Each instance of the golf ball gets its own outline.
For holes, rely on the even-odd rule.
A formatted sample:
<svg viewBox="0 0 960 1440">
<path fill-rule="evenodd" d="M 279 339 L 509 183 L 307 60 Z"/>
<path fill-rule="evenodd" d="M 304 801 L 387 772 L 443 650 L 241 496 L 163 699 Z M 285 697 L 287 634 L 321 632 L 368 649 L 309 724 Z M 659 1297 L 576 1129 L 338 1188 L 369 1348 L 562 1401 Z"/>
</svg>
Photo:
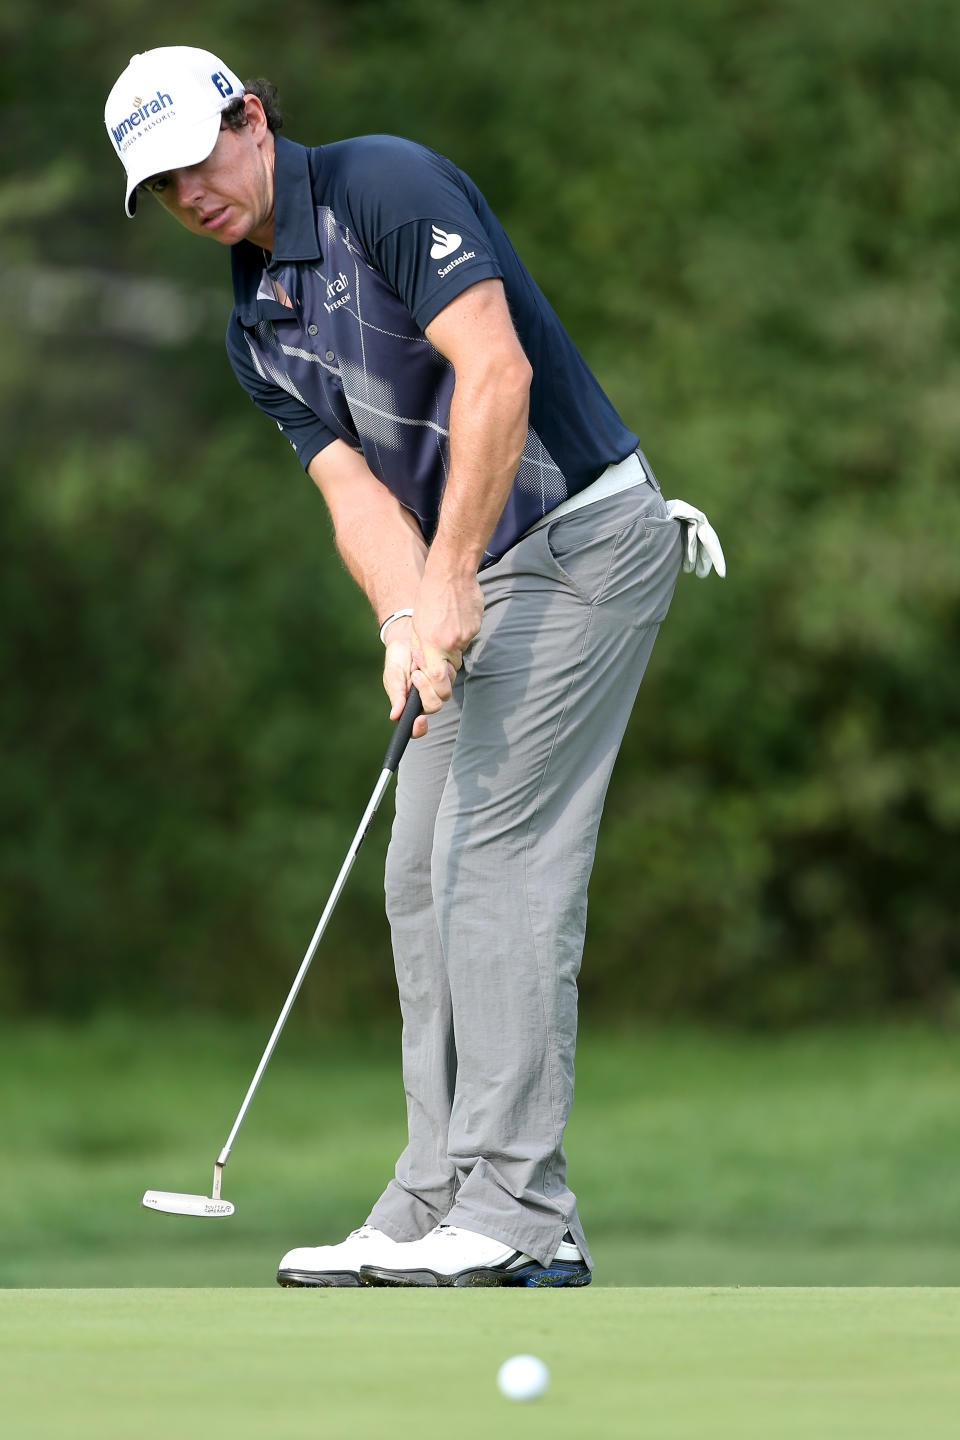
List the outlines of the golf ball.
<svg viewBox="0 0 960 1440">
<path fill-rule="evenodd" d="M 497 1385 L 502 1394 L 510 1400 L 524 1402 L 536 1399 L 543 1395 L 549 1384 L 550 1374 L 547 1366 L 537 1357 L 527 1354 L 519 1354 L 508 1359 L 500 1366 L 497 1376 Z"/>
</svg>

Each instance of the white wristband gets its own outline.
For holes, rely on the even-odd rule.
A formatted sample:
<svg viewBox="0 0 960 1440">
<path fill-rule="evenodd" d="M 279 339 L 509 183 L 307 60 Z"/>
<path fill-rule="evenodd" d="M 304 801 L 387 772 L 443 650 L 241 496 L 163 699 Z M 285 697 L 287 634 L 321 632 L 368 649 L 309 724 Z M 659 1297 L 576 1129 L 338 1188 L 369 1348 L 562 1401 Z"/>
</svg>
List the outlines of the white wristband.
<svg viewBox="0 0 960 1440">
<path fill-rule="evenodd" d="M 413 613 L 413 608 L 403 608 L 394 612 L 387 617 L 382 624 L 379 630 L 379 636 L 381 643 L 386 643 L 386 632 L 388 627 L 395 621 L 401 618 L 412 617 Z"/>
</svg>

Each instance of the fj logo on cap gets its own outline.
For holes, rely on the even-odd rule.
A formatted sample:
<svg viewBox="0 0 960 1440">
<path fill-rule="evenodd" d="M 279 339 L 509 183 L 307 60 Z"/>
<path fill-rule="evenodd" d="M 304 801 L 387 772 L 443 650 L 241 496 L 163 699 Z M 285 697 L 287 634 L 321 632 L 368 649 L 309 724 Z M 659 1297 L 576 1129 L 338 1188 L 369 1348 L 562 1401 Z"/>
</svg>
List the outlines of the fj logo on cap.
<svg viewBox="0 0 960 1440">
<path fill-rule="evenodd" d="M 224 98 L 234 93 L 233 88 L 226 76 L 221 70 L 213 73 L 210 78 L 218 93 Z"/>
</svg>

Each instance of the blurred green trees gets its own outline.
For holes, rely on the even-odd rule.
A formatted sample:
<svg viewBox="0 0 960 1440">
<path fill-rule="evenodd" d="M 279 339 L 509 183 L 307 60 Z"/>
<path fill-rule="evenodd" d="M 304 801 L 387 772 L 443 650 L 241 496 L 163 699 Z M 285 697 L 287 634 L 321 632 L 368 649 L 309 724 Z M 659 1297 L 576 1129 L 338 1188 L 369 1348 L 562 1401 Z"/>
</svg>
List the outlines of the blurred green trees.
<svg viewBox="0 0 960 1440">
<path fill-rule="evenodd" d="M 683 581 L 646 681 L 611 791 L 594 880 L 583 989 L 592 1013 L 701 1014 L 760 1025 L 917 1007 L 952 1017 L 958 976 L 954 858 L 960 810 L 958 637 L 960 401 L 959 293 L 960 11 L 942 1 L 612 0 L 587 8 L 565 0 L 419 0 L 289 5 L 271 28 L 250 0 L 208 4 L 202 26 L 186 6 L 92 0 L 36 29 L 26 11 L 0 14 L 4 51 L 0 261 L 9 318 L 0 363 L 4 434 L 2 509 L 0 1001 L 15 1012 L 79 1013 L 99 1007 L 274 1009 L 301 954 L 373 782 L 388 733 L 373 620 L 334 556 L 323 506 L 281 440 L 235 385 L 221 347 L 229 300 L 226 256 L 184 236 L 148 206 L 132 225 L 122 216 L 122 173 L 100 124 L 104 97 L 131 53 L 159 44 L 194 43 L 219 51 L 241 75 L 267 74 L 280 85 L 291 137 L 309 143 L 382 129 L 444 150 L 475 177 L 652 460 L 666 492 L 703 505 L 722 534 L 728 580 Z M 385 820 L 363 853 L 305 1004 L 341 1020 L 390 1005 L 392 972 L 379 895 Z"/>
</svg>

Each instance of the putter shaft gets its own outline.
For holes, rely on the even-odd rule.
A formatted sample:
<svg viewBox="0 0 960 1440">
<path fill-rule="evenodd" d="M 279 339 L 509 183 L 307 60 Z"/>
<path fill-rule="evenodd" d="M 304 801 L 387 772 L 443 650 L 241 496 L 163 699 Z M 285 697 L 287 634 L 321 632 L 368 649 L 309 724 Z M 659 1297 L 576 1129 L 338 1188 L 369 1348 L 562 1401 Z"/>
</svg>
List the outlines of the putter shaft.
<svg viewBox="0 0 960 1440">
<path fill-rule="evenodd" d="M 418 690 L 412 688 L 401 716 L 396 723 L 379 778 L 324 909 L 230 1132 L 214 1166 L 212 1197 L 219 1200 L 223 1169 L 229 1158 L 232 1146 L 304 980 L 312 960 L 371 823 L 410 738 L 413 725 L 422 708 Z"/>
</svg>

